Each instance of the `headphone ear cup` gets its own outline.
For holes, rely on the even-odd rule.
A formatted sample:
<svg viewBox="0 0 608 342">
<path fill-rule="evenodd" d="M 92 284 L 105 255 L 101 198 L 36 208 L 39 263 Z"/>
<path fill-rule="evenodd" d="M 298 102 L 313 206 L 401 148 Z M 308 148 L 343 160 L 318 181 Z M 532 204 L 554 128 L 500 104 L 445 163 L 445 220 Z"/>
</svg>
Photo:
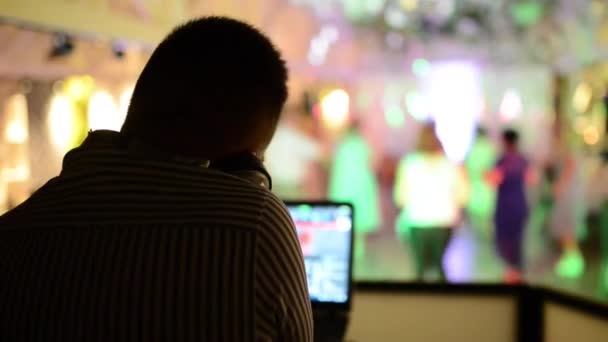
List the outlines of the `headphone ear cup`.
<svg viewBox="0 0 608 342">
<path fill-rule="evenodd" d="M 270 174 L 268 173 L 261 160 L 251 153 L 243 153 L 219 160 L 210 162 L 209 168 L 214 169 L 235 175 L 236 176 L 240 177 L 262 186 L 270 190 L 272 189 L 272 180 Z"/>
</svg>

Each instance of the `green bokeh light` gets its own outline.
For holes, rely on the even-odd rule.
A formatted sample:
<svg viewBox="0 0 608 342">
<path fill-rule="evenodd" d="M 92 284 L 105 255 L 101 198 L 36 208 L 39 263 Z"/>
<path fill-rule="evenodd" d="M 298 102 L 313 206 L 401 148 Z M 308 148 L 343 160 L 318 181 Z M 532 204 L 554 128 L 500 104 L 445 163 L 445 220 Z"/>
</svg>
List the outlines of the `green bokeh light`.
<svg viewBox="0 0 608 342">
<path fill-rule="evenodd" d="M 298 206 L 298 208 L 301 212 L 305 212 L 308 213 L 312 212 L 312 208 L 311 206 L 306 204 L 301 204 L 303 205 Z"/>
<path fill-rule="evenodd" d="M 361 21 L 365 19 L 367 13 L 366 8 L 365 1 L 357 0 L 344 0 L 343 3 L 344 11 L 345 15 L 349 20 L 357 22 L 357 21 Z"/>
<path fill-rule="evenodd" d="M 585 267 L 585 263 L 582 255 L 578 252 L 566 252 L 559 261 L 556 265 L 555 270 L 558 275 L 565 278 L 574 279 L 580 278 L 583 275 Z"/>
<path fill-rule="evenodd" d="M 405 102 L 408 111 L 412 117 L 418 121 L 426 121 L 429 117 L 429 109 L 427 104 L 422 94 L 416 91 L 406 93 Z"/>
<path fill-rule="evenodd" d="M 431 69 L 431 64 L 428 60 L 420 58 L 415 60 L 412 64 L 412 71 L 415 75 L 419 77 L 423 77 L 429 74 Z"/>
<path fill-rule="evenodd" d="M 541 17 L 543 13 L 543 9 L 542 5 L 537 1 L 532 1 L 528 0 L 523 2 L 516 3 L 511 6 L 511 14 L 515 22 L 519 25 L 525 26 L 529 26 L 535 24 Z"/>
<path fill-rule="evenodd" d="M 397 105 L 389 106 L 385 111 L 385 119 L 388 126 L 392 128 L 402 128 L 405 123 L 405 114 L 401 108 Z"/>
</svg>

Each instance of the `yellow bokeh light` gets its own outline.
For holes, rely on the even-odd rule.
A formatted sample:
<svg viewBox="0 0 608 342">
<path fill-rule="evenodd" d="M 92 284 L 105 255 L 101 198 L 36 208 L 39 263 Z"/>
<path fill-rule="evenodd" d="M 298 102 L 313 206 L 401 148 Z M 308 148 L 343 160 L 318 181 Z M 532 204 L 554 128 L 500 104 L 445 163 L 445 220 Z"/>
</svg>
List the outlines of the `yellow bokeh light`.
<svg viewBox="0 0 608 342">
<path fill-rule="evenodd" d="M 72 103 L 68 97 L 62 94 L 57 94 L 52 99 L 50 105 L 48 116 L 48 125 L 51 141 L 56 148 L 61 152 L 67 151 L 72 145 L 74 138 L 74 131 L 76 130 L 75 111 Z"/>
<path fill-rule="evenodd" d="M 418 6 L 418 0 L 400 0 L 400 4 L 403 9 L 407 11 L 411 11 L 416 10 L 416 9 Z"/>
<path fill-rule="evenodd" d="M 30 176 L 30 170 L 28 166 L 26 165 L 19 165 L 19 166 L 12 168 L 6 168 L 4 171 L 4 176 L 6 181 L 11 182 L 23 182 L 28 180 Z"/>
<path fill-rule="evenodd" d="M 88 118 L 89 129 L 96 130 L 119 130 L 122 123 L 116 103 L 110 93 L 104 90 L 99 90 L 94 92 L 89 102 L 87 114 Z"/>
<path fill-rule="evenodd" d="M 94 84 L 94 79 L 90 76 L 76 76 L 68 78 L 64 83 L 63 86 L 66 94 L 71 100 L 76 101 L 82 101 L 88 98 L 93 90 Z"/>
<path fill-rule="evenodd" d="M 321 107 L 322 119 L 327 126 L 331 128 L 339 128 L 343 126 L 347 123 L 349 117 L 350 103 L 350 99 L 348 93 L 342 89 L 334 89 L 322 98 L 321 103 Z"/>
<path fill-rule="evenodd" d="M 596 127 L 592 126 L 589 126 L 584 130 L 583 135 L 583 139 L 586 144 L 590 145 L 594 145 L 598 143 L 599 141 L 599 133 Z"/>
<path fill-rule="evenodd" d="M 4 135 L 5 141 L 10 144 L 22 144 L 26 142 L 29 136 L 28 123 L 28 115 L 27 100 L 23 94 L 15 94 L 8 99 L 5 106 L 6 124 Z"/>
<path fill-rule="evenodd" d="M 134 85 L 132 85 L 125 88 L 120 95 L 119 100 L 118 107 L 121 124 L 124 123 L 128 110 L 130 103 L 130 101 L 134 91 Z"/>
<path fill-rule="evenodd" d="M 585 113 L 589 108 L 593 95 L 593 90 L 591 86 L 585 82 L 581 82 L 576 88 L 573 97 L 573 107 L 577 112 L 581 113 Z"/>
</svg>

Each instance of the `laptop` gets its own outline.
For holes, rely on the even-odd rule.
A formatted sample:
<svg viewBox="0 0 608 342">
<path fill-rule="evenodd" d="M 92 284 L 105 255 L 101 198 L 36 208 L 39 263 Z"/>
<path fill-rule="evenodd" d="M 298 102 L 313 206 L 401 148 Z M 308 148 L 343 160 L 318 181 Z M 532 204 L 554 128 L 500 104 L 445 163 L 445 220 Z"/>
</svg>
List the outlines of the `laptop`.
<svg viewBox="0 0 608 342">
<path fill-rule="evenodd" d="M 351 204 L 331 202 L 285 202 L 294 222 L 304 257 L 309 293 L 315 317 L 315 332 L 323 335 L 314 339 L 324 341 L 337 340 L 344 335 L 351 305 L 352 293 L 352 267 L 353 225 L 353 209 Z"/>
</svg>

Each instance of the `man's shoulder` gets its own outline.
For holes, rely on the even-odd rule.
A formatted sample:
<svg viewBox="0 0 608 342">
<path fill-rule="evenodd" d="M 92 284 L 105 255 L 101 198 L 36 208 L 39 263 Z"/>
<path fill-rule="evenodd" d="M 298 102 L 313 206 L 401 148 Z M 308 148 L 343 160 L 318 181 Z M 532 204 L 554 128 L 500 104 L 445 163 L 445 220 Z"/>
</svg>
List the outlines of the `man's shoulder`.
<svg viewBox="0 0 608 342">
<path fill-rule="evenodd" d="M 47 225 L 51 222 L 74 224 L 99 222 L 118 223 L 122 220 L 130 222 L 140 222 L 179 223 L 177 222 L 206 223 L 254 228 L 259 226 L 262 219 L 263 210 L 276 214 L 285 211 L 279 199 L 267 190 L 260 186 L 227 174 L 203 171 L 200 175 L 182 175 L 176 174 L 172 177 L 157 175 L 153 177 L 137 177 L 132 175 L 118 176 L 109 174 L 96 177 L 58 177 L 43 187 L 24 203 L 0 218 L 0 225 Z"/>
<path fill-rule="evenodd" d="M 275 194 L 268 190 L 264 199 L 263 208 L 264 216 L 271 216 L 283 218 L 289 218 L 289 222 L 291 223 L 291 216 L 287 207 L 284 201 L 282 200 Z"/>
</svg>

